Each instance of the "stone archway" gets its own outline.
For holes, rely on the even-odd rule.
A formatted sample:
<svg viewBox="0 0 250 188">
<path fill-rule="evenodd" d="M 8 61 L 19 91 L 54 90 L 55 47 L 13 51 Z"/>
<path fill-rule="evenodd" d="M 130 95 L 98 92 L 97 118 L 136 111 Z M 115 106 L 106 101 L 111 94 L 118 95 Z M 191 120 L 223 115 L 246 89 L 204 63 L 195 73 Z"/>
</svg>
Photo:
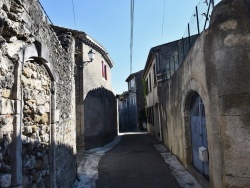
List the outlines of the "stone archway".
<svg viewBox="0 0 250 188">
<path fill-rule="evenodd" d="M 205 107 L 203 102 L 200 96 L 197 92 L 195 92 L 192 97 L 190 103 L 190 121 L 191 139 L 192 159 L 192 164 L 199 172 L 201 174 L 207 179 L 209 179 L 209 168 L 208 149 L 207 132 L 206 128 L 206 124 Z"/>
<path fill-rule="evenodd" d="M 22 123 L 21 131 L 22 143 L 22 160 L 23 178 L 23 186 L 27 187 L 32 186 L 33 183 L 40 186 L 49 186 L 50 177 L 49 170 L 49 157 L 51 126 L 50 128 L 51 106 L 51 78 L 48 72 L 45 67 L 38 59 L 34 58 L 30 58 L 24 62 L 21 76 L 22 92 Z"/>
<path fill-rule="evenodd" d="M 188 91 L 185 99 L 184 112 L 184 125 L 185 131 L 186 153 L 186 165 L 191 166 L 192 166 L 201 174 L 207 179 L 209 179 L 209 162 L 205 160 L 206 161 L 202 161 L 199 156 L 199 148 L 204 147 L 208 153 L 207 131 L 206 129 L 205 106 L 202 99 L 198 92 L 194 90 L 190 90 Z"/>
</svg>

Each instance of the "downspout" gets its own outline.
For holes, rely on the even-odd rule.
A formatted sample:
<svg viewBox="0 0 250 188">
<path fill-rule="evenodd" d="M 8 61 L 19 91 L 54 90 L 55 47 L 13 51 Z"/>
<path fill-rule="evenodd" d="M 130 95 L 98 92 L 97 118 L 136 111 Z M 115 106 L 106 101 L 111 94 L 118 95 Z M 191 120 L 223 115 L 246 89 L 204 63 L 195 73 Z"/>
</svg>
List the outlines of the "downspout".
<svg viewBox="0 0 250 188">
<path fill-rule="evenodd" d="M 57 187 L 56 184 L 56 166 L 55 162 L 56 145 L 56 141 L 55 128 L 56 124 L 59 120 L 59 112 L 56 112 L 56 94 L 55 96 L 56 90 L 56 82 L 54 81 L 52 81 L 51 86 L 51 97 L 50 95 L 51 100 L 50 104 L 51 112 L 51 116 L 50 120 L 51 124 L 50 139 L 50 153 L 49 157 L 50 163 L 49 167 L 50 169 L 50 188 L 54 188 Z"/>
<path fill-rule="evenodd" d="M 160 136 L 160 141 L 164 142 L 163 141 L 163 136 L 161 135 L 163 135 L 161 122 L 160 113 L 159 103 L 158 101 L 158 108 L 157 106 L 158 110 L 159 126 Z"/>
<path fill-rule="evenodd" d="M 22 59 L 22 60 L 17 62 L 16 66 L 17 66 L 15 69 L 17 77 L 16 83 L 16 90 L 14 98 L 15 98 L 15 116 L 13 122 L 13 138 L 12 136 L 13 158 L 14 158 L 12 166 L 13 173 L 11 177 L 11 186 L 14 187 L 22 186 L 22 141 L 21 134 L 22 124 L 23 112 L 22 114 L 23 104 L 22 102 L 23 98 L 23 88 L 21 84 L 21 76 L 23 69 L 24 65 L 25 49 L 25 45 L 22 49 L 21 53 L 19 54 L 19 58 L 21 55 Z M 18 67 L 22 66 L 21 67 L 21 68 Z"/>
</svg>

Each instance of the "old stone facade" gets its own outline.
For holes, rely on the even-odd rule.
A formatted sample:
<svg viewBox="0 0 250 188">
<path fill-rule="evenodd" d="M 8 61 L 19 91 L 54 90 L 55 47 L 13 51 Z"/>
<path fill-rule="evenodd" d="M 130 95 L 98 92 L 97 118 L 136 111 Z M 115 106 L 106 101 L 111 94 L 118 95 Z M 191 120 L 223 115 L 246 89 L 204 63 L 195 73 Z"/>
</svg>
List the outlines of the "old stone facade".
<svg viewBox="0 0 250 188">
<path fill-rule="evenodd" d="M 66 28 L 56 26 L 52 26 L 58 35 L 65 34 L 69 32 L 71 33 L 75 41 L 75 86 L 76 90 L 75 94 L 76 98 L 76 125 L 77 147 L 79 149 L 88 149 L 100 146 L 111 140 L 117 134 L 116 109 L 115 97 L 112 91 L 112 84 L 111 69 L 114 65 L 114 64 L 105 48 L 99 43 L 87 34 L 83 32 Z M 90 60 L 87 54 L 92 50 L 94 53 L 94 59 Z M 95 95 L 94 99 L 91 95 Z M 102 103 L 99 99 L 103 99 Z M 109 103 L 105 102 L 107 99 Z M 105 98 L 101 97 L 105 96 Z"/>
<path fill-rule="evenodd" d="M 88 148 L 99 146 L 111 141 L 117 133 L 116 120 L 116 105 L 111 83 L 111 70 L 113 63 L 106 50 L 92 38 L 85 33 L 55 26 L 49 24 L 38 0 L 27 1 L 11 0 L 2 0 L 0 4 L 0 99 L 0 187 L 20 186 L 27 187 L 71 187 L 76 175 L 76 146 Z M 87 54 L 91 48 L 96 52 L 96 60 L 88 64 Z"/>
<path fill-rule="evenodd" d="M 0 95 L 0 140 L 1 144 L 0 155 L 0 187 L 20 186 L 27 187 L 70 187 L 76 175 L 76 163 L 75 156 L 76 152 L 75 119 L 75 103 L 74 60 L 74 52 L 75 43 L 71 33 L 66 33 L 58 37 L 49 25 L 46 18 L 43 13 L 38 1 L 1 0 L 0 5 Z"/>
<path fill-rule="evenodd" d="M 250 26 L 249 18 L 250 2 L 242 0 L 223 0 L 214 9 L 212 14 L 209 28 L 200 35 L 186 57 L 183 63 L 160 84 L 157 85 L 158 91 L 160 124 L 162 129 L 162 139 L 164 143 L 171 151 L 197 179 L 201 183 L 202 187 L 250 187 L 250 175 L 249 166 L 250 162 L 249 117 L 249 99 L 250 99 L 248 79 L 250 74 L 249 59 L 249 49 L 250 43 L 249 36 Z M 153 69 L 149 63 L 146 71 Z M 155 59 L 154 55 L 151 59 Z"/>
</svg>

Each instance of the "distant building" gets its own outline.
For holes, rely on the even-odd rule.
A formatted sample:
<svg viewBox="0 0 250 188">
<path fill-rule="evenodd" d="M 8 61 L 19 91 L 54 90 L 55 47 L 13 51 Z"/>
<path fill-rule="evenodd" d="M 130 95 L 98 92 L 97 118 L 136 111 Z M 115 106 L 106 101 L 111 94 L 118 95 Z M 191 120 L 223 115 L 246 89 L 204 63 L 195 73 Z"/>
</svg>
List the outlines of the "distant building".
<svg viewBox="0 0 250 188">
<path fill-rule="evenodd" d="M 121 130 L 133 130 L 137 129 L 138 126 L 139 128 L 139 119 L 141 122 L 145 121 L 145 110 L 144 93 L 142 75 L 143 71 L 142 70 L 129 75 L 129 77 L 125 80 L 128 84 L 128 91 L 125 92 L 119 96 L 119 103 L 118 101 L 119 107 L 119 120 L 120 126 L 119 126 Z"/>
</svg>

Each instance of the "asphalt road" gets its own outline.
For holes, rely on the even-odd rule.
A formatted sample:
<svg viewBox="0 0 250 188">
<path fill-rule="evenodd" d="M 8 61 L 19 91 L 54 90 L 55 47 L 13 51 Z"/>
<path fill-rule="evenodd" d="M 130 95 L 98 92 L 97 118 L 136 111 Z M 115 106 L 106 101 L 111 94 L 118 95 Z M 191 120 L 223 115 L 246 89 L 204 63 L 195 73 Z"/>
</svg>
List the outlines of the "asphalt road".
<svg viewBox="0 0 250 188">
<path fill-rule="evenodd" d="M 169 167 L 164 161 L 159 152 L 155 149 L 154 144 L 158 143 L 153 137 L 147 134 L 137 134 L 133 135 L 124 135 L 122 139 L 118 145 L 117 145 L 103 156 L 99 163 L 98 169 L 99 173 L 99 177 L 96 182 L 96 187 L 99 188 L 176 188 L 180 187 L 171 173 Z"/>
</svg>

